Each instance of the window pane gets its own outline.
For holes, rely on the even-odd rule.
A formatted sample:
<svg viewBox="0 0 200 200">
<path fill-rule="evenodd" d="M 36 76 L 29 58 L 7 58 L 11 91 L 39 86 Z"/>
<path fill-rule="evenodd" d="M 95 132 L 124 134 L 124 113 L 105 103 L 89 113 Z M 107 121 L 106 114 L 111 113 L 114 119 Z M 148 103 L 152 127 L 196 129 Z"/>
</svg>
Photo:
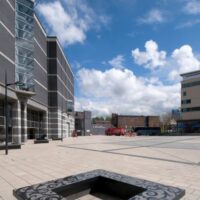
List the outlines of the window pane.
<svg viewBox="0 0 200 200">
<path fill-rule="evenodd" d="M 17 55 L 16 56 L 16 63 L 27 66 L 31 66 L 33 69 L 34 61 L 34 60 L 29 58 Z"/>
<path fill-rule="evenodd" d="M 25 6 L 19 3 L 16 4 L 16 9 L 21 12 L 31 16 L 33 15 L 33 10 L 28 8 L 28 7 Z"/>
<path fill-rule="evenodd" d="M 16 29 L 16 37 L 23 38 L 23 39 L 32 40 L 33 39 L 33 35 L 29 33 L 19 29 Z"/>
<path fill-rule="evenodd" d="M 16 45 L 19 46 L 23 48 L 23 47 L 32 51 L 33 51 L 33 44 L 27 41 L 20 38 L 16 38 Z"/>
<path fill-rule="evenodd" d="M 34 3 L 29 0 L 17 0 L 17 2 L 21 3 L 30 8 L 33 8 L 34 4 Z"/>
<path fill-rule="evenodd" d="M 33 52 L 27 49 L 19 47 L 17 47 L 16 50 L 16 54 L 20 56 L 31 58 L 33 59 Z"/>
<path fill-rule="evenodd" d="M 29 23 L 32 24 L 33 22 L 33 18 L 30 16 L 28 16 L 22 13 L 18 12 L 16 13 L 17 15 L 17 19 L 18 19 L 25 22 L 25 23 Z"/>
<path fill-rule="evenodd" d="M 16 24 L 16 28 L 19 29 L 30 32 L 31 34 L 33 31 L 33 26 L 29 26 L 31 25 L 25 23 L 25 22 L 18 20 Z"/>
</svg>

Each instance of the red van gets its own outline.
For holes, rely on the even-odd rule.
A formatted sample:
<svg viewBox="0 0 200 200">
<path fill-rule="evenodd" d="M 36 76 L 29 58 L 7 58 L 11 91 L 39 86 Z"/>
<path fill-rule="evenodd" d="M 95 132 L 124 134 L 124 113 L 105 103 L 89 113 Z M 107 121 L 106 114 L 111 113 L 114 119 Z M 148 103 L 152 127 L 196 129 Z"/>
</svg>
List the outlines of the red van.
<svg viewBox="0 0 200 200">
<path fill-rule="evenodd" d="M 123 135 L 121 136 L 125 135 L 125 129 L 123 128 L 108 128 L 105 130 L 105 134 L 109 136 L 115 135 L 119 136 Z"/>
</svg>

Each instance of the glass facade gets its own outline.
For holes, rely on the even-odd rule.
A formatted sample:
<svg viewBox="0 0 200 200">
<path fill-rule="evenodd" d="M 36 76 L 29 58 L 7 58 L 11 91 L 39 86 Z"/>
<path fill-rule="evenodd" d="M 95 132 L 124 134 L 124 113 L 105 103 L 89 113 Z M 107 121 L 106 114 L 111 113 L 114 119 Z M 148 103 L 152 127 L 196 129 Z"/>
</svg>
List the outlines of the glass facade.
<svg viewBox="0 0 200 200">
<path fill-rule="evenodd" d="M 33 25 L 34 27 L 33 14 L 34 4 L 32 1 L 28 0 L 16 0 L 16 23 L 15 30 L 16 38 L 15 49 L 16 71 L 16 81 L 20 81 L 24 84 L 20 86 L 16 86 L 20 89 L 30 91 L 34 91 L 34 78 L 33 74 L 34 66 L 34 58 L 33 54 L 34 50 L 34 38 Z"/>
</svg>

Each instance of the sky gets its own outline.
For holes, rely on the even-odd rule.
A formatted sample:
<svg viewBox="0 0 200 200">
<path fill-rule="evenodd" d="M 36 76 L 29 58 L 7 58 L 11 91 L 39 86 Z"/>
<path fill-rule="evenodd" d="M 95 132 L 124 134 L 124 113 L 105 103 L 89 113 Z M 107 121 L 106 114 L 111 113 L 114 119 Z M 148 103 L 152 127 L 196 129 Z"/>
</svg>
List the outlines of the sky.
<svg viewBox="0 0 200 200">
<path fill-rule="evenodd" d="M 172 110 L 180 107 L 181 78 L 180 74 L 200 69 L 200 47 L 199 43 L 200 29 L 200 0 L 40 0 L 36 8 L 38 14 L 48 34 L 57 36 L 61 44 L 74 73 L 75 87 L 75 111 L 90 110 L 94 116 L 108 116 L 112 113 L 138 115 L 161 115 Z"/>
</svg>

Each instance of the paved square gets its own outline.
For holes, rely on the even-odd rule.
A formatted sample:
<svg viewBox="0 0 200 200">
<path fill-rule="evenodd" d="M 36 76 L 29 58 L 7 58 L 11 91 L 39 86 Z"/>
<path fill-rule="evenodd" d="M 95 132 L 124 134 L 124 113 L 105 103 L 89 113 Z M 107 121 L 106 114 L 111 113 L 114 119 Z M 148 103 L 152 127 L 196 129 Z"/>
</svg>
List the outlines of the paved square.
<svg viewBox="0 0 200 200">
<path fill-rule="evenodd" d="M 32 140 L 22 146 L 22 150 L 10 150 L 8 156 L 4 156 L 4 151 L 0 151 L 0 199 L 7 200 L 11 200 L 15 199 L 12 194 L 13 189 L 42 182 L 96 169 L 103 169 L 127 175 L 174 186 L 180 187 L 186 189 L 186 195 L 182 200 L 200 200 L 200 137 L 131 137 L 97 136 L 87 136 L 89 137 L 68 138 L 63 141 L 52 141 L 48 144 L 33 144 Z"/>
</svg>

